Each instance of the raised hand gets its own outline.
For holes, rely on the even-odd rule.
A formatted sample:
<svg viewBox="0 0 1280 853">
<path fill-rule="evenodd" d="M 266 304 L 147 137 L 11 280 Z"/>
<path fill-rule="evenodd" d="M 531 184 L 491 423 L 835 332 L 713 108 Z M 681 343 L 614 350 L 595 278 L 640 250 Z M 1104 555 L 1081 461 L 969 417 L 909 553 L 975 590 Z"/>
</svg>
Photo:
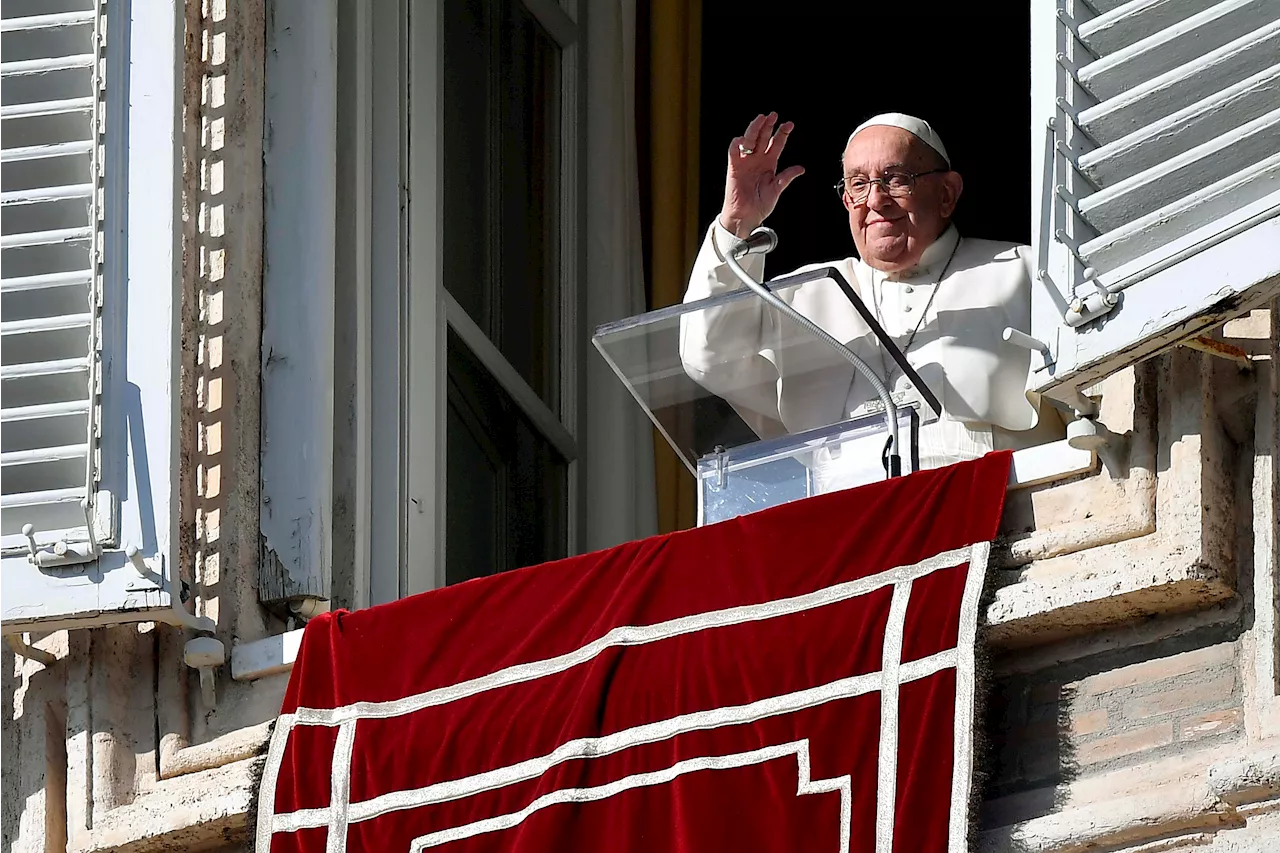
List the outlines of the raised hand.
<svg viewBox="0 0 1280 853">
<path fill-rule="evenodd" d="M 733 139 L 729 149 L 724 202 L 719 218 L 720 226 L 744 239 L 772 213 L 783 190 L 805 171 L 802 166 L 791 166 L 781 172 L 777 171 L 779 157 L 794 126 L 792 122 L 784 122 L 774 131 L 777 114 L 772 112 L 767 115 L 758 115 L 750 124 L 742 136 Z"/>
</svg>

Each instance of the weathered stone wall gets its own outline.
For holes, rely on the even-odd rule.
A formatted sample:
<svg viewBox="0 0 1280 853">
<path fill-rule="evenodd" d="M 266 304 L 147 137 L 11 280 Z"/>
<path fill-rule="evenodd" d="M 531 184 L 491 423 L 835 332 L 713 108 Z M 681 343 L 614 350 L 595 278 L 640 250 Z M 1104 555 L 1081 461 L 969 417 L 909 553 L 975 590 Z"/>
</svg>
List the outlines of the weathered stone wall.
<svg viewBox="0 0 1280 853">
<path fill-rule="evenodd" d="M 1243 697 L 1235 642 L 1225 641 L 1205 646 L 1197 633 L 1206 633 L 1211 640 L 1236 628 L 1229 623 L 1206 632 L 1193 631 L 1154 644 L 1119 649 L 1032 673 L 1002 678 L 993 692 L 990 708 L 994 742 L 1000 744 L 991 767 L 994 780 L 991 794 L 1056 783 L 1075 774 L 1096 773 L 1162 758 L 1213 742 L 1238 739 L 1243 729 Z"/>
<path fill-rule="evenodd" d="M 1099 476 L 1013 498 L 1006 514 L 1005 570 L 988 613 L 992 671 L 987 704 L 986 801 L 982 811 L 982 849 L 994 851 L 1167 850 L 1191 847 L 1245 851 L 1280 850 L 1280 691 L 1277 684 L 1280 640 L 1277 636 L 1276 425 L 1275 321 L 1268 310 L 1233 323 L 1225 337 L 1257 357 L 1251 370 L 1183 347 L 1137 367 L 1132 382 L 1132 412 L 1123 413 L 1125 378 L 1116 376 L 1103 397 L 1111 429 L 1128 435 L 1114 444 Z M 1144 501 L 1131 501 L 1136 471 L 1154 474 L 1149 518 L 1133 523 Z M 1038 538 L 1057 550 L 1027 564 L 1011 556 Z"/>
</svg>

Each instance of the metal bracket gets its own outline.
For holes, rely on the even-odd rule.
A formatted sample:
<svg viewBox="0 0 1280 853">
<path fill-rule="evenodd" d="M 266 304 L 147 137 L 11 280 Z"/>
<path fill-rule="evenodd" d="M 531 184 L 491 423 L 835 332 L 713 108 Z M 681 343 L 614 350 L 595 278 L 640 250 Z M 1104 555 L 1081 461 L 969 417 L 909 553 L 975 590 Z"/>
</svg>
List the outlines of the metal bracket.
<svg viewBox="0 0 1280 853">
<path fill-rule="evenodd" d="M 1040 372 L 1053 366 L 1057 362 L 1048 344 L 1035 338 L 1012 327 L 1007 327 L 1003 330 L 1002 338 L 1005 342 L 1031 350 L 1040 354 L 1042 358 L 1042 365 L 1033 372 Z"/>
<path fill-rule="evenodd" d="M 32 646 L 27 643 L 25 634 L 6 634 L 5 640 L 16 655 L 30 660 L 34 660 L 49 668 L 59 660 L 55 655 L 47 651 Z"/>
<path fill-rule="evenodd" d="M 131 545 L 125 549 L 126 556 L 141 581 L 152 586 L 144 586 L 137 581 L 131 582 L 130 588 L 136 583 L 139 590 L 155 588 L 166 589 L 163 571 L 164 565 L 163 555 L 157 554 L 149 560 L 143 558 L 138 548 Z M 187 628 L 198 631 L 211 633 L 216 630 L 216 623 L 207 617 L 194 615 L 185 609 L 179 594 L 169 587 L 171 610 L 158 612 L 155 621 Z"/>
<path fill-rule="evenodd" d="M 1091 416 L 1081 416 L 1067 425 L 1067 439 L 1069 446 L 1075 449 L 1096 452 L 1114 435 L 1105 426 L 1098 423 L 1095 414 Z"/>
<path fill-rule="evenodd" d="M 28 562 L 39 568 L 52 568 L 66 566 L 81 565 L 95 560 L 99 555 L 92 542 L 84 544 L 72 544 L 63 540 L 55 543 L 47 549 L 39 546 L 35 537 L 36 529 L 31 523 L 23 525 L 22 534 L 28 539 Z"/>
<path fill-rule="evenodd" d="M 1056 53 L 1056 60 L 1061 67 L 1067 72 L 1075 83 L 1083 88 L 1083 85 L 1080 81 L 1080 67 L 1063 53 Z"/>
<path fill-rule="evenodd" d="M 210 710 L 216 708 L 215 668 L 226 663 L 226 653 L 224 643 L 212 637 L 198 637 L 186 642 L 184 649 L 184 661 L 186 665 L 199 671 L 202 699 L 206 708 Z"/>
<path fill-rule="evenodd" d="M 1099 289 L 1085 297 L 1073 299 L 1064 318 L 1066 324 L 1071 327 L 1076 328 L 1111 312 L 1119 302 L 1118 295 Z"/>
<path fill-rule="evenodd" d="M 1058 139 L 1055 143 L 1055 150 L 1060 157 L 1070 166 L 1075 174 L 1082 180 L 1087 183 L 1094 192 L 1098 192 L 1099 188 L 1097 184 L 1081 167 L 1078 159 L 1062 139 Z"/>
<path fill-rule="evenodd" d="M 724 489 L 727 483 L 727 453 L 725 448 L 718 444 L 714 449 L 715 456 L 716 488 L 718 491 Z"/>
</svg>

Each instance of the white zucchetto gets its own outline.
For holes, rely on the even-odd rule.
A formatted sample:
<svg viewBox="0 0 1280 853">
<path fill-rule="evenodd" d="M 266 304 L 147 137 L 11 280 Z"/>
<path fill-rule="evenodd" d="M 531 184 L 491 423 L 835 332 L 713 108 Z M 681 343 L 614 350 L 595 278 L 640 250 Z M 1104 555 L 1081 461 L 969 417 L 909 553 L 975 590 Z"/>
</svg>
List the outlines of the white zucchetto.
<svg viewBox="0 0 1280 853">
<path fill-rule="evenodd" d="M 858 126 L 850 136 L 848 141 L 852 141 L 855 136 L 863 130 L 872 126 L 892 126 L 908 131 L 923 141 L 939 154 L 950 168 L 951 162 L 948 154 L 940 138 L 928 122 L 912 116 L 901 113 L 884 113 L 870 118 Z"/>
</svg>

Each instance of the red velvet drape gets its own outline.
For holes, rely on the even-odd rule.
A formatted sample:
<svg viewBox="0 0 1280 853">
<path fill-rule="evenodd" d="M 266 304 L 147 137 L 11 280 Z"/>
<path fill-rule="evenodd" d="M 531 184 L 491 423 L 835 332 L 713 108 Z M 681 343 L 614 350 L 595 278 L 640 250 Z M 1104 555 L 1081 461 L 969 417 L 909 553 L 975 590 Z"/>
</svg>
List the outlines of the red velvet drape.
<svg viewBox="0 0 1280 853">
<path fill-rule="evenodd" d="M 967 793 L 968 756 L 953 740 L 972 707 L 972 669 L 965 669 L 982 575 L 981 545 L 995 537 L 1008 473 L 1008 453 L 791 504 L 708 527 L 629 543 L 609 550 L 470 582 L 359 612 L 326 614 L 308 624 L 264 777 L 260 849 L 322 851 L 331 830 L 352 850 L 405 850 L 439 846 L 452 850 L 840 850 L 876 850 L 878 788 L 891 799 L 879 822 L 897 851 L 947 850 L 953 791 Z M 888 667 L 898 670 L 896 702 L 887 702 Z"/>
</svg>

